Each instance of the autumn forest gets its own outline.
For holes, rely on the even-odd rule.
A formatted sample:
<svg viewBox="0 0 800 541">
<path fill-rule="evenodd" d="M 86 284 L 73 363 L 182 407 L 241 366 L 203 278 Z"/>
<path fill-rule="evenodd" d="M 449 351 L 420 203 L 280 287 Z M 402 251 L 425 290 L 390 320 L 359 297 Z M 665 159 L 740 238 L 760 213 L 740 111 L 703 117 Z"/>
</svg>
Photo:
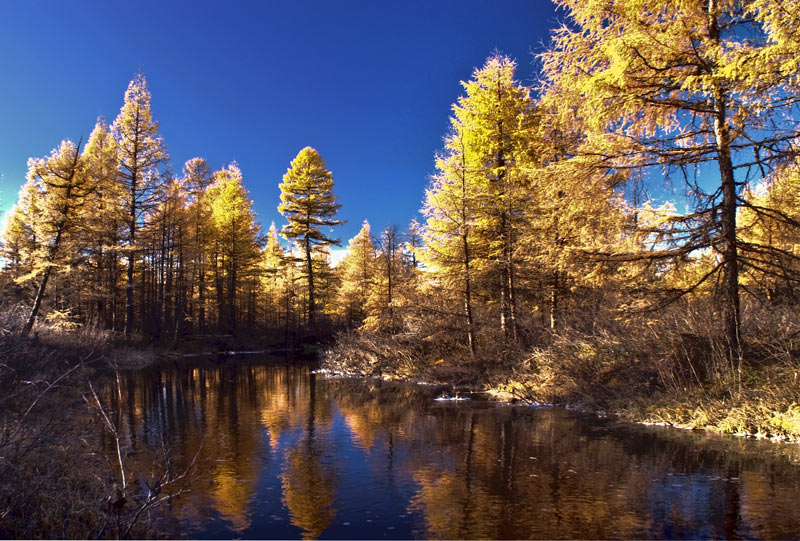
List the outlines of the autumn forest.
<svg viewBox="0 0 800 541">
<path fill-rule="evenodd" d="M 27 538 L 48 530 L 61 537 L 148 537 L 164 531 L 141 517 L 178 494 L 194 463 L 178 474 L 165 449 L 163 475 L 136 506 L 128 485 L 124 430 L 109 404 L 122 401 L 120 370 L 165 359 L 177 366 L 200 351 L 219 364 L 234 363 L 242 350 L 313 356 L 326 374 L 436 383 L 457 392 L 486 392 L 498 399 L 529 404 L 565 404 L 627 420 L 793 441 L 800 440 L 800 153 L 800 4 L 789 0 L 556 0 L 562 21 L 533 60 L 538 73 L 532 83 L 521 82 L 518 60 L 496 50 L 481 60 L 453 101 L 441 148 L 433 156 L 418 219 L 373 230 L 366 219 L 354 238 L 341 240 L 337 173 L 311 145 L 286 158 L 283 178 L 255 179 L 234 160 L 216 170 L 202 156 L 172 164 L 157 117 L 158 101 L 141 70 L 131 80 L 114 120 L 87 118 L 87 138 L 62 140 L 48 155 L 29 158 L 27 178 L 4 222 L 0 249 L 0 478 L 15 479 L 0 489 L 0 534 Z M 80 448 L 96 471 L 112 471 L 104 478 L 68 477 L 76 497 L 60 497 L 62 477 L 90 425 L 106 432 L 110 460 Z M 261 224 L 247 189 L 257 182 L 279 185 L 281 223 Z M 316 372 L 303 373 L 311 428 L 314 420 Z M 92 418 L 78 428 L 51 422 L 58 410 Z M 175 388 L 206 389 L 188 376 Z M 63 524 L 61 515 L 85 516 L 85 523 Z M 393 185 L 384 185 L 385 205 L 392 206 Z M 100 379 L 110 375 L 111 391 L 103 393 Z M 52 516 L 36 514 L 52 505 Z"/>
<path fill-rule="evenodd" d="M 279 209 L 287 224 L 262 229 L 247 194 L 247 174 L 233 162 L 214 172 L 202 157 L 187 161 L 178 174 L 172 170 L 143 73 L 131 80 L 120 113 L 109 126 L 101 117 L 85 141 L 64 140 L 47 156 L 29 159 L 28 179 L 6 221 L 3 239 L 2 299 L 9 310 L 24 311 L 23 336 L 43 325 L 51 329 L 112 331 L 125 340 L 174 345 L 193 335 L 272 336 L 272 342 L 333 341 L 328 362 L 343 370 L 481 382 L 532 400 L 600 393 L 603 400 L 618 389 L 716 389 L 716 400 L 760 381 L 763 363 L 794 371 L 798 324 L 795 311 L 800 274 L 797 145 L 798 98 L 797 7 L 779 0 L 698 2 L 688 4 L 619 2 L 609 5 L 561 0 L 569 21 L 553 33 L 551 46 L 536 57 L 542 73 L 535 87 L 524 86 L 515 76 L 516 60 L 495 52 L 464 83 L 425 195 L 420 220 L 372 231 L 368 223 L 348 243 L 345 259 L 333 266 L 330 247 L 336 244 L 338 198 L 323 156 L 309 146 L 296 154 L 282 180 Z M 648 193 L 660 186 L 670 186 L 672 198 L 652 199 Z"/>
</svg>

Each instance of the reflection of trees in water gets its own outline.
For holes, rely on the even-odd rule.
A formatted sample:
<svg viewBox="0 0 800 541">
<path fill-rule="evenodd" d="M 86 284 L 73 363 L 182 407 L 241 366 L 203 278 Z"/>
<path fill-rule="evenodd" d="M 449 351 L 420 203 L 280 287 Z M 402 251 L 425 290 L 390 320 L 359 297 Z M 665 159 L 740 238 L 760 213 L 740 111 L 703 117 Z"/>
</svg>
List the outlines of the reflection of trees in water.
<svg viewBox="0 0 800 541">
<path fill-rule="evenodd" d="M 786 536 L 800 521 L 800 513 L 790 509 L 780 515 L 769 507 L 748 505 L 748 492 L 763 493 L 771 473 L 760 455 L 746 452 L 751 442 L 634 426 L 623 427 L 592 417 L 587 419 L 559 409 L 526 410 L 508 407 L 486 407 L 476 403 L 441 406 L 432 406 L 430 392 L 391 383 L 372 382 L 359 388 L 359 382 L 340 382 L 329 387 L 358 442 L 368 451 L 380 443 L 406 451 L 403 464 L 392 454 L 386 456 L 386 465 L 413 478 L 418 488 L 408 507 L 423 517 L 425 528 L 423 537 L 438 538 L 600 537 L 703 536 L 732 537 L 746 533 L 762 537 Z M 784 458 L 771 463 L 800 481 L 797 470 Z M 796 486 L 782 485 L 787 499 Z M 765 500 L 754 494 L 753 501 Z"/>
<path fill-rule="evenodd" d="M 473 411 L 469 416 L 458 415 L 459 426 L 464 432 L 463 459 L 455 463 L 453 469 L 441 468 L 425 465 L 415 470 L 414 479 L 419 488 L 408 508 L 423 513 L 427 529 L 426 538 L 464 538 L 468 537 L 491 538 L 498 538 L 497 526 L 502 524 L 504 512 L 501 499 L 493 498 L 485 485 L 476 479 L 476 458 L 476 415 Z M 449 424 L 448 428 L 452 429 L 456 424 Z"/>
<path fill-rule="evenodd" d="M 286 431 L 296 430 L 302 427 L 309 414 L 309 397 L 311 393 L 310 370 L 299 367 L 286 365 L 272 367 L 268 370 L 259 371 L 259 380 L 258 405 L 261 423 L 268 431 L 270 447 L 275 453 L 279 448 L 281 435 Z M 329 422 L 332 414 L 326 404 L 314 404 L 317 411 L 316 416 Z"/>
<path fill-rule="evenodd" d="M 323 462 L 320 452 L 306 441 L 301 441 L 290 450 L 285 459 L 283 470 L 281 475 L 284 501 L 290 513 L 292 524 L 304 530 L 304 537 L 317 538 L 331 523 L 337 512 L 333 505 L 336 497 L 335 476 L 330 467 Z"/>
<path fill-rule="evenodd" d="M 761 507 L 758 518 L 749 516 L 746 494 L 757 487 L 741 469 L 761 464 L 755 459 L 706 445 L 693 445 L 690 436 L 661 438 L 665 431 L 649 434 L 636 427 L 607 436 L 599 419 L 580 420 L 562 410 L 542 410 L 526 416 L 513 408 L 469 414 L 454 408 L 431 411 L 439 417 L 441 429 L 427 436 L 431 447 L 443 447 L 460 458 L 450 465 L 432 466 L 429 461 L 410 466 L 420 487 L 410 507 L 424 514 L 429 538 L 473 537 L 650 537 L 654 536 L 733 537 L 747 533 L 761 537 L 786 537 L 800 522 L 798 510 L 788 510 L 792 518 L 779 517 L 767 506 Z M 784 471 L 792 476 L 795 491 L 800 478 L 796 469 L 784 461 Z M 752 475 L 763 481 L 763 471 Z M 787 493 L 793 489 L 782 485 Z"/>
<path fill-rule="evenodd" d="M 290 513 L 292 524 L 304 530 L 304 538 L 317 538 L 331 523 L 336 513 L 333 503 L 336 497 L 336 477 L 331 467 L 323 462 L 324 450 L 315 438 L 317 405 L 316 394 L 316 377 L 311 373 L 309 380 L 307 419 L 303 438 L 290 450 L 285 459 L 281 476 L 282 482 L 284 501 Z"/>
<path fill-rule="evenodd" d="M 201 480 L 197 482 L 194 490 L 177 504 L 179 515 L 190 520 L 202 518 L 205 509 L 212 508 L 239 533 L 251 526 L 252 503 L 256 494 L 255 485 L 271 454 L 261 452 L 267 448 L 277 448 L 283 431 L 301 430 L 309 415 L 311 387 L 308 367 L 289 366 L 229 365 L 221 367 L 160 369 L 156 368 L 139 372 L 128 372 L 122 378 L 118 400 L 116 389 L 108 389 L 108 396 L 114 397 L 116 410 L 120 412 L 126 435 L 140 452 L 160 445 L 162 433 L 175 454 L 176 468 L 188 463 L 202 445 Z M 314 405 L 317 423 L 330 423 L 332 415 L 328 404 L 319 401 Z M 264 432 L 257 430 L 258 425 L 266 428 Z"/>
<path fill-rule="evenodd" d="M 283 365 L 161 370 L 122 374 L 118 394 L 115 383 L 106 393 L 126 442 L 136 451 L 128 460 L 146 462 L 148 450 L 160 445 L 162 434 L 175 453 L 176 469 L 182 468 L 202 443 L 207 477 L 192 494 L 178 502 L 177 510 L 188 519 L 212 507 L 240 533 L 250 526 L 257 478 L 284 447 L 288 449 L 281 463 L 282 496 L 294 523 L 310 536 L 319 536 L 333 522 L 338 483 L 331 453 L 320 431 L 330 431 L 336 410 L 340 412 L 357 447 L 362 450 L 372 478 L 386 480 L 394 491 L 400 478 L 416 487 L 408 507 L 422 522 L 419 535 L 432 538 L 629 537 L 699 536 L 704 537 L 792 537 L 796 534 L 800 513 L 793 504 L 800 486 L 799 468 L 790 462 L 800 454 L 800 448 L 717 438 L 690 432 L 618 426 L 597 418 L 582 418 L 565 410 L 494 407 L 476 402 L 443 405 L 432 402 L 436 389 L 380 381 L 348 380 L 316 381 L 307 368 Z"/>
<path fill-rule="evenodd" d="M 354 436 L 356 444 L 368 452 L 373 446 L 377 439 L 392 438 L 394 433 L 402 435 L 415 432 L 419 423 L 423 421 L 425 412 L 433 396 L 434 390 L 427 388 L 394 382 L 385 382 L 381 380 L 338 379 L 325 381 L 325 394 L 335 401 L 348 427 Z"/>
</svg>

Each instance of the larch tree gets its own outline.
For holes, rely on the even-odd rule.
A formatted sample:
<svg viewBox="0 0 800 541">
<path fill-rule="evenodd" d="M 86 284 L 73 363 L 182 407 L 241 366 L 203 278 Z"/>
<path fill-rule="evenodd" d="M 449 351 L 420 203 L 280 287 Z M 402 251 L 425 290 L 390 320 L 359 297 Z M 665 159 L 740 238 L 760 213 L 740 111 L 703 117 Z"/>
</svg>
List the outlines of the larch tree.
<svg viewBox="0 0 800 541">
<path fill-rule="evenodd" d="M 207 190 L 213 226 L 215 247 L 212 267 L 214 271 L 217 296 L 219 326 L 229 331 L 235 331 L 237 326 L 237 298 L 243 284 L 253 282 L 260 256 L 259 225 L 246 189 L 243 184 L 242 173 L 237 164 L 232 164 L 214 173 L 214 182 Z"/>
<path fill-rule="evenodd" d="M 549 328 L 556 329 L 566 314 L 566 302 L 577 291 L 599 295 L 612 278 L 612 269 L 619 265 L 591 254 L 605 253 L 618 248 L 629 219 L 625 212 L 627 208 L 613 189 L 604 175 L 569 170 L 556 164 L 535 170 L 539 200 L 526 214 L 529 226 L 521 235 L 522 255 L 528 268 L 532 270 L 542 282 L 543 303 L 547 306 Z M 581 304 L 579 317 L 585 318 L 589 307 Z"/>
<path fill-rule="evenodd" d="M 142 223 L 143 213 L 152 205 L 155 190 L 161 179 L 160 167 L 168 160 L 165 144 L 159 133 L 158 123 L 153 120 L 150 107 L 151 97 L 144 75 L 140 73 L 133 78 L 125 92 L 124 103 L 119 114 L 112 125 L 112 132 L 118 144 L 118 172 L 125 191 L 123 206 L 125 213 L 127 262 L 125 292 L 125 335 L 128 339 L 135 329 L 134 292 L 135 287 L 134 280 L 137 257 L 136 234 Z"/>
<path fill-rule="evenodd" d="M 489 57 L 483 67 L 475 70 L 471 79 L 462 83 L 466 93 L 453 107 L 452 129 L 464 141 L 464 151 L 471 154 L 467 160 L 471 165 L 477 183 L 478 213 L 475 230 L 489 249 L 487 257 L 495 275 L 501 330 L 516 339 L 517 325 L 516 251 L 518 247 L 520 229 L 524 223 L 523 210 L 530 193 L 523 168 L 531 161 L 531 148 L 530 141 L 532 104 L 528 89 L 515 80 L 516 63 L 507 56 L 496 54 Z"/>
<path fill-rule="evenodd" d="M 267 233 L 266 244 L 263 251 L 262 260 L 262 273 L 261 277 L 265 296 L 265 323 L 267 327 L 275 327 L 279 325 L 281 320 L 281 313 L 286 303 L 285 296 L 289 290 L 286 283 L 287 275 L 286 268 L 289 263 L 284 250 L 279 240 L 277 227 L 273 221 Z M 288 313 L 286 317 L 288 322 Z"/>
<path fill-rule="evenodd" d="M 41 218 L 41 203 L 43 192 L 42 182 L 35 178 L 28 177 L 27 181 L 20 189 L 17 201 L 7 214 L 4 223 L 2 253 L 6 262 L 5 269 L 10 271 L 12 279 L 17 283 L 27 281 L 38 257 L 37 250 L 37 232 L 34 226 Z"/>
<path fill-rule="evenodd" d="M 32 329 L 40 308 L 52 270 L 58 264 L 57 259 L 63 251 L 62 243 L 73 227 L 79 211 L 83 205 L 87 196 L 94 188 L 91 177 L 85 174 L 80 149 L 80 141 L 77 145 L 71 141 L 64 140 L 58 149 L 54 149 L 48 158 L 40 159 L 31 159 L 28 163 L 28 179 L 41 182 L 42 189 L 40 205 L 41 213 L 34 227 L 39 230 L 38 241 L 43 249 L 36 267 L 41 271 L 39 284 L 30 313 L 22 332 L 26 335 Z"/>
<path fill-rule="evenodd" d="M 419 252 L 419 258 L 429 272 L 439 280 L 446 293 L 455 293 L 463 308 L 462 313 L 469 351 L 473 357 L 477 350 L 477 343 L 473 301 L 474 289 L 475 260 L 481 252 L 475 230 L 479 206 L 479 192 L 481 185 L 476 174 L 480 166 L 471 158 L 475 155 L 469 151 L 468 141 L 464 134 L 456 129 L 457 119 L 450 119 L 455 128 L 446 139 L 445 153 L 437 157 L 436 164 L 438 171 L 432 178 L 430 186 L 426 190 L 422 212 L 426 220 L 422 234 L 423 247 Z"/>
<path fill-rule="evenodd" d="M 349 240 L 347 254 L 338 265 L 336 269 L 340 279 L 340 286 L 337 296 L 337 302 L 340 314 L 346 321 L 357 326 L 362 324 L 367 314 L 367 303 L 374 283 L 376 268 L 376 249 L 373 243 L 369 223 L 365 220 L 357 235 Z"/>
<path fill-rule="evenodd" d="M 400 285 L 407 279 L 407 268 L 403 258 L 401 236 L 397 226 L 389 225 L 380 233 L 377 239 L 375 266 L 375 280 L 367 305 L 369 314 L 364 326 L 369 329 L 394 333 L 398 327 L 398 320 L 396 310 Z"/>
<path fill-rule="evenodd" d="M 630 220 L 626 211 L 628 207 L 614 188 L 616 179 L 600 170 L 582 168 L 570 159 L 576 150 L 584 129 L 576 118 L 567 126 L 550 122 L 549 115 L 537 112 L 537 123 L 531 141 L 536 157 L 525 169 L 537 197 L 529 200 L 523 211 L 526 223 L 520 235 L 521 259 L 538 286 L 530 288 L 539 292 L 538 306 L 547 305 L 547 317 L 550 329 L 556 329 L 566 313 L 566 303 L 572 293 L 581 290 L 585 293 L 592 291 L 595 297 L 602 294 L 602 288 L 610 279 L 610 269 L 619 266 L 589 255 L 598 252 L 606 253 L 620 245 L 624 229 Z M 581 318 L 586 319 L 587 306 L 580 305 Z"/>
<path fill-rule="evenodd" d="M 142 267 L 141 271 L 143 287 L 141 292 L 142 298 L 147 300 L 140 303 L 141 327 L 150 335 L 156 337 L 166 337 L 168 332 L 176 339 L 181 334 L 187 303 L 188 238 L 191 229 L 188 211 L 188 193 L 183 179 L 174 178 L 160 185 L 156 201 L 147 214 L 147 218 L 139 238 L 147 264 Z"/>
<path fill-rule="evenodd" d="M 747 244 L 754 254 L 749 257 L 749 265 L 743 270 L 744 278 L 742 286 L 751 293 L 774 303 L 797 304 L 800 300 L 797 289 L 800 284 L 800 164 L 793 161 L 780 168 L 764 183 L 745 193 L 747 205 L 741 209 L 737 221 L 742 232 L 742 242 Z"/>
<path fill-rule="evenodd" d="M 125 193 L 118 176 L 117 144 L 104 119 L 99 118 L 87 142 L 83 155 L 87 174 L 91 177 L 95 190 L 88 195 L 81 232 L 84 249 L 89 291 L 92 306 L 89 306 L 88 315 L 110 328 L 116 328 L 120 262 L 119 251 L 125 217 L 122 207 Z"/>
<path fill-rule="evenodd" d="M 312 260 L 314 276 L 314 293 L 317 316 L 324 314 L 328 319 L 336 315 L 336 293 L 339 287 L 339 281 L 338 276 L 331 264 L 332 261 L 330 245 L 325 246 L 319 246 L 314 250 Z M 320 323 L 319 316 L 316 323 Z"/>
<path fill-rule="evenodd" d="M 406 254 L 410 260 L 410 266 L 414 269 L 418 269 L 417 252 L 422 245 L 422 240 L 423 228 L 417 219 L 412 219 L 407 229 L 404 246 Z"/>
<path fill-rule="evenodd" d="M 303 148 L 291 163 L 280 185 L 281 195 L 281 204 L 277 207 L 289 223 L 282 228 L 282 234 L 291 241 L 295 241 L 303 251 L 308 289 L 308 309 L 307 322 L 309 326 L 314 326 L 316 307 L 314 281 L 314 252 L 316 248 L 338 244 L 339 240 L 329 236 L 325 230 L 344 223 L 334 218 L 340 206 L 333 192 L 333 176 L 317 151 L 310 147 Z"/>
<path fill-rule="evenodd" d="M 665 223 L 652 237 L 660 239 L 648 256 L 666 259 L 710 249 L 717 255 L 716 264 L 685 292 L 705 281 L 718 276 L 724 336 L 730 363 L 741 370 L 741 326 L 739 280 L 741 269 L 750 264 L 751 247 L 741 242 L 736 220 L 738 208 L 746 203 L 741 190 L 762 176 L 791 149 L 798 129 L 793 114 L 798 103 L 797 80 L 797 50 L 797 4 L 778 0 L 712 0 L 688 2 L 665 0 L 557 0 L 557 4 L 567 12 L 567 22 L 553 34 L 552 46 L 539 56 L 544 68 L 543 101 L 546 108 L 554 110 L 564 125 L 578 117 L 587 130 L 573 157 L 584 167 L 627 175 L 638 171 L 654 175 L 673 172 L 684 178 L 695 207 Z"/>
<path fill-rule="evenodd" d="M 189 201 L 188 205 L 189 225 L 190 229 L 188 247 L 192 278 L 190 282 L 192 291 L 190 304 L 189 308 L 197 330 L 204 331 L 206 327 L 206 288 L 208 264 L 208 249 L 212 236 L 211 211 L 207 195 L 207 189 L 213 182 L 213 174 L 206 160 L 202 158 L 196 157 L 184 163 L 182 182 L 187 193 Z"/>
</svg>

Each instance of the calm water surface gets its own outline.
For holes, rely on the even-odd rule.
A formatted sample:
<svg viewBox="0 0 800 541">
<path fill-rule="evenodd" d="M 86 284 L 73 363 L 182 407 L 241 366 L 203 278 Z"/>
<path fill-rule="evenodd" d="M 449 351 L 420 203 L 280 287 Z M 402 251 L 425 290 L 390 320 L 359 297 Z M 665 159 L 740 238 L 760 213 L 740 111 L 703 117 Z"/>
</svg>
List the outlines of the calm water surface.
<svg viewBox="0 0 800 541">
<path fill-rule="evenodd" d="M 800 451 L 798 447 L 661 428 L 626 425 L 561 409 L 512 406 L 477 400 L 454 402 L 436 401 L 437 388 L 368 380 L 328 379 L 313 373 L 308 366 L 280 362 L 234 364 L 231 360 L 226 365 L 203 368 L 155 368 L 120 374 L 120 389 L 109 394 L 134 460 L 154 453 L 165 442 L 179 467 L 199 453 L 199 468 L 192 492 L 173 504 L 187 536 L 195 538 L 729 538 L 797 538 L 800 532 Z"/>
</svg>

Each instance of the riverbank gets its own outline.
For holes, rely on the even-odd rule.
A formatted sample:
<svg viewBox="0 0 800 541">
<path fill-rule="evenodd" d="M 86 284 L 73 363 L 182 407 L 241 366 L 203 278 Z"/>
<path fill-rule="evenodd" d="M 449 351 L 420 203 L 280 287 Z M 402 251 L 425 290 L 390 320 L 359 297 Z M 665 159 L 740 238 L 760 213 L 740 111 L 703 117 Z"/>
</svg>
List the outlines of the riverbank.
<svg viewBox="0 0 800 541">
<path fill-rule="evenodd" d="M 110 333 L 93 331 L 66 331 L 42 327 L 27 338 L 14 330 L 13 322 L 0 321 L 0 420 L 0 522 L 0 538 L 140 538 L 169 537 L 177 533 L 176 522 L 163 505 L 183 490 L 191 472 L 169 472 L 167 455 L 154 458 L 145 469 L 137 469 L 128 461 L 128 451 L 122 451 L 118 428 L 121 422 L 110 390 L 116 369 L 144 367 L 153 361 L 153 350 L 148 347 L 120 346 Z M 152 487 L 146 493 L 141 490 L 142 486 Z"/>
<path fill-rule="evenodd" d="M 199 453 L 200 473 L 189 495 L 174 502 L 172 509 L 182 520 L 182 537 L 204 539 L 396 538 L 400 539 L 612 537 L 625 533 L 628 538 L 666 537 L 678 530 L 683 537 L 740 537 L 775 538 L 798 529 L 796 509 L 799 447 L 622 423 L 562 408 L 508 407 L 474 396 L 464 401 L 438 400 L 448 388 L 366 378 L 322 378 L 306 362 L 255 362 L 238 358 L 222 366 L 166 366 L 121 375 L 121 414 L 139 452 L 160 445 L 151 435 L 160 432 L 175 452 L 176 469 Z M 728 517 L 739 511 L 723 504 L 731 501 L 730 490 L 741 490 L 743 528 L 723 530 L 717 509 L 724 508 Z M 755 509 L 767 509 L 772 516 L 754 515 Z M 680 517 L 668 511 L 681 505 Z M 634 519 L 645 528 L 631 528 Z"/>
<path fill-rule="evenodd" d="M 333 372 L 435 383 L 457 388 L 486 391 L 501 399 L 532 403 L 560 404 L 617 417 L 630 422 L 667 425 L 679 428 L 697 429 L 790 442 L 800 442 L 800 365 L 788 346 L 784 355 L 764 355 L 764 344 L 748 343 L 749 360 L 742 364 L 741 372 L 714 364 L 713 351 L 698 337 L 684 333 L 680 343 L 651 344 L 648 353 L 633 338 L 567 333 L 556 336 L 544 346 L 526 349 L 516 345 L 497 342 L 489 353 L 474 357 L 462 350 L 441 351 L 410 336 L 380 336 L 367 333 L 353 332 L 341 335 L 336 344 L 325 353 L 322 367 Z M 674 348 L 659 353 L 658 345 Z"/>
<path fill-rule="evenodd" d="M 296 338 L 287 346 L 283 337 L 218 335 L 192 336 L 177 344 L 143 341 L 126 344 L 117 333 L 89 328 L 64 330 L 41 325 L 28 337 L 19 332 L 24 313 L 10 310 L 0 313 L 0 480 L 0 538 L 137 538 L 174 537 L 178 532 L 177 523 L 165 504 L 186 490 L 195 472 L 191 462 L 186 470 L 176 471 L 168 448 L 161 454 L 145 457 L 124 440 L 120 414 L 118 373 L 162 363 L 170 366 L 237 363 L 254 353 L 289 354 L 302 357 L 313 354 L 320 347 L 305 337 Z"/>
</svg>

